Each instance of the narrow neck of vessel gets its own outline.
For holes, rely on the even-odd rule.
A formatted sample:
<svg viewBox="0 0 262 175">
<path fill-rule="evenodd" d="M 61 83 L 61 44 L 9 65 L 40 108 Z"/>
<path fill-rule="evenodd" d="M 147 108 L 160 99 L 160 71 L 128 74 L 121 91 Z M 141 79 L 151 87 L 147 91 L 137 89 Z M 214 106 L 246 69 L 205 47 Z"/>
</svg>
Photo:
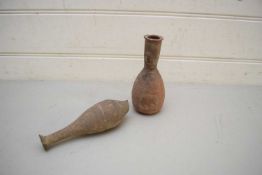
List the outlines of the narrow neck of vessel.
<svg viewBox="0 0 262 175">
<path fill-rule="evenodd" d="M 159 58 L 161 48 L 161 44 L 163 39 L 163 37 L 158 35 L 146 35 L 144 36 L 145 40 L 144 58 L 144 66 L 147 70 L 148 69 L 152 70 L 157 68 L 157 65 Z"/>
</svg>

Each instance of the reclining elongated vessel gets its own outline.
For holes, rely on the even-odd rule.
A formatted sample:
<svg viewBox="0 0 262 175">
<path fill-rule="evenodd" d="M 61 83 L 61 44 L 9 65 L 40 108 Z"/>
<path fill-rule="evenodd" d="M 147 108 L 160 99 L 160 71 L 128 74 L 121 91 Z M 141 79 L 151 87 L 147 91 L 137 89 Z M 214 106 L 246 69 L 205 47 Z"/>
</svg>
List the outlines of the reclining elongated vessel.
<svg viewBox="0 0 262 175">
<path fill-rule="evenodd" d="M 61 141 L 70 139 L 72 138 L 90 134 L 99 133 L 110 129 L 115 127 L 120 124 L 129 109 L 128 101 L 109 100 L 105 100 L 98 103 L 88 109 L 78 118 L 73 122 L 66 127 L 58 131 L 46 136 L 39 135 L 43 146 L 46 151 L 52 146 Z"/>
</svg>

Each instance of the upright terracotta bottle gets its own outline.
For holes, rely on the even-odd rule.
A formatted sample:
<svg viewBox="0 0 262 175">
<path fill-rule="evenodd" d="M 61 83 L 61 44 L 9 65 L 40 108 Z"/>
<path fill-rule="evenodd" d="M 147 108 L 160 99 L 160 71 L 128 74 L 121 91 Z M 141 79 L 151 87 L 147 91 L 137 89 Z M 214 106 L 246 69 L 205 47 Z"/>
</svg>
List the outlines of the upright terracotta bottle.
<svg viewBox="0 0 262 175">
<path fill-rule="evenodd" d="M 149 115 L 157 113 L 161 110 L 164 100 L 165 96 L 165 92 L 164 85 L 162 78 L 157 68 L 157 65 L 159 58 L 163 37 L 156 35 L 145 35 L 144 38 L 145 38 L 144 61 L 144 67 L 137 77 L 134 83 L 132 91 L 132 102 L 134 107 L 137 112 L 144 114 Z"/>
</svg>

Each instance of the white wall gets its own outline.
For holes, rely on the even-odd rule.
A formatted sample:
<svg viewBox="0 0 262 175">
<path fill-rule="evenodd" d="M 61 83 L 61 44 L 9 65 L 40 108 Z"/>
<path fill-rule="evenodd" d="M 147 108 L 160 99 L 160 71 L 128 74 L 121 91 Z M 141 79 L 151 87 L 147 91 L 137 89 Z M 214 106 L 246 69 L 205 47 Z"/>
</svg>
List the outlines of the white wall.
<svg viewBox="0 0 262 175">
<path fill-rule="evenodd" d="M 189 82 L 225 84 L 262 84 L 262 0 L 256 0 L 190 0 L 184 1 L 172 0 L 153 1 L 145 0 L 109 0 L 105 1 L 85 0 L 0 0 L 0 79 L 55 79 L 78 80 L 119 80 L 132 81 L 143 66 L 143 60 L 144 34 L 159 34 L 164 36 L 159 67 L 165 81 L 182 82 Z"/>
</svg>

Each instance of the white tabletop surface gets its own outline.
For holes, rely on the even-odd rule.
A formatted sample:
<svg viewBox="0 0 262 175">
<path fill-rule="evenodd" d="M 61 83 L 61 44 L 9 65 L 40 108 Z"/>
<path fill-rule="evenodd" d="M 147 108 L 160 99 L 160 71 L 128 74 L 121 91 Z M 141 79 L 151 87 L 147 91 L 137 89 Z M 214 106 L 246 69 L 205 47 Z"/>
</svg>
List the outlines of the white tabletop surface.
<svg viewBox="0 0 262 175">
<path fill-rule="evenodd" d="M 132 175 L 136 174 L 165 175 L 223 175 L 262 175 L 262 87 L 246 86 L 200 85 L 166 83 L 166 97 L 164 106 L 161 112 L 154 116 L 144 116 L 134 112 L 131 101 L 131 93 L 132 83 L 118 82 L 81 82 L 73 81 L 69 82 L 59 81 L 0 81 L 0 175 L 6 175 L 18 174 L 23 175 L 48 175 L 68 174 L 99 175 Z M 53 148 L 47 152 L 43 150 L 37 134 L 48 134 L 65 126 L 76 118 L 85 110 L 92 105 L 105 99 L 129 100 L 130 109 L 125 120 L 120 127 L 105 133 L 72 140 Z"/>
</svg>

